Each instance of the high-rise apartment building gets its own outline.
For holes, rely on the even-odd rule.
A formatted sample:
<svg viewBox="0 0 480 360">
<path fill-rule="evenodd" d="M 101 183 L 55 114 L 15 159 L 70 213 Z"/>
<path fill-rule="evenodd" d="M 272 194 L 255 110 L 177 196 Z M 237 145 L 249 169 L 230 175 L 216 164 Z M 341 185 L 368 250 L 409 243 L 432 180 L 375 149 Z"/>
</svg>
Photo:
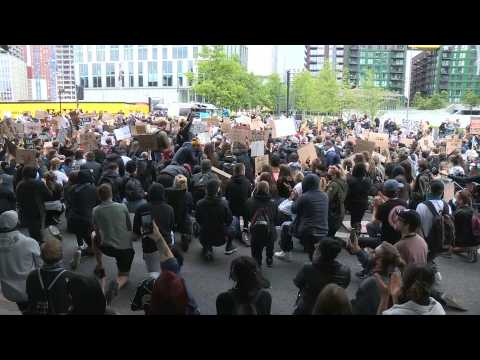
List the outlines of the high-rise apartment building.
<svg viewBox="0 0 480 360">
<path fill-rule="evenodd" d="M 20 56 L 13 55 L 9 52 L 2 51 L 0 54 L 0 101 L 11 101 L 28 100 L 27 71 L 26 63 L 22 60 Z"/>
<path fill-rule="evenodd" d="M 64 100 L 69 101 L 76 100 L 75 68 L 74 65 L 74 49 L 73 45 L 55 45 L 56 61 L 56 74 L 57 94 Z"/>
<path fill-rule="evenodd" d="M 343 78 L 344 56 L 344 45 L 305 45 L 305 68 L 314 74 L 319 72 L 323 68 L 324 64 L 328 61 L 332 69 L 335 69 L 337 80 L 341 80 Z"/>
<path fill-rule="evenodd" d="M 344 67 L 346 72 L 348 70 L 350 83 L 355 86 L 361 86 L 361 83 L 368 69 L 372 69 L 374 73 L 375 77 L 374 81 L 376 85 L 383 88 L 402 95 L 404 94 L 406 61 L 406 54 L 407 46 L 403 45 L 345 45 Z"/>
<path fill-rule="evenodd" d="M 448 93 L 449 102 L 456 103 L 461 102 L 466 91 L 470 89 L 480 96 L 480 78 L 478 70 L 478 57 L 477 46 L 471 45 L 446 45 L 434 50 L 423 51 L 412 59 L 410 97 L 412 100 L 417 92 L 425 96 L 429 96 L 444 91 Z"/>
<path fill-rule="evenodd" d="M 56 57 L 55 46 L 49 45 L 26 45 L 25 49 L 29 88 L 29 98 L 33 100 L 57 100 L 56 70 Z"/>
</svg>

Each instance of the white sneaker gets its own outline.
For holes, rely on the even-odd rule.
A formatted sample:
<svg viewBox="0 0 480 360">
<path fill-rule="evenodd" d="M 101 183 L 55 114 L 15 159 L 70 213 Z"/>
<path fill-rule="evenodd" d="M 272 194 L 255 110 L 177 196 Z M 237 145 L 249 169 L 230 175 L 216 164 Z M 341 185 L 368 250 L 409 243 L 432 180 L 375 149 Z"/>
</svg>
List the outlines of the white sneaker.
<svg viewBox="0 0 480 360">
<path fill-rule="evenodd" d="M 437 271 L 435 274 L 435 278 L 437 282 L 441 282 L 442 281 L 442 277 L 441 273 Z"/>
<path fill-rule="evenodd" d="M 288 261 L 292 260 L 291 259 L 290 256 L 290 252 L 279 251 L 274 254 L 275 257 L 281 260 Z"/>
</svg>

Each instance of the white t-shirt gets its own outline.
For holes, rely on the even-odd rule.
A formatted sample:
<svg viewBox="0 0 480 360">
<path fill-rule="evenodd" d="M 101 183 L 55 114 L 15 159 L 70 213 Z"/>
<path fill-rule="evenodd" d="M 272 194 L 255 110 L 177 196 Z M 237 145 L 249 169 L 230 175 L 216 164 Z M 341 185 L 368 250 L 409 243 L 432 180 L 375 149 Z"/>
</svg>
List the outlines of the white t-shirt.
<svg viewBox="0 0 480 360">
<path fill-rule="evenodd" d="M 416 210 L 419 214 L 421 219 L 421 225 L 423 232 L 422 236 L 426 239 L 427 238 L 432 227 L 433 215 L 426 205 L 421 203 L 417 206 Z M 444 204 L 443 200 L 429 200 L 434 206 L 437 212 L 442 211 Z M 451 210 L 449 205 L 447 203 L 448 213 L 451 214 Z"/>
<path fill-rule="evenodd" d="M 56 181 L 55 182 L 63 186 L 68 183 L 68 176 L 63 172 L 59 170 L 54 170 L 53 173 L 54 173 L 56 177 Z"/>
<path fill-rule="evenodd" d="M 431 297 L 428 305 L 420 305 L 412 301 L 407 302 L 402 304 L 396 304 L 389 309 L 383 311 L 382 315 L 444 315 L 446 314 L 441 304 Z"/>
</svg>

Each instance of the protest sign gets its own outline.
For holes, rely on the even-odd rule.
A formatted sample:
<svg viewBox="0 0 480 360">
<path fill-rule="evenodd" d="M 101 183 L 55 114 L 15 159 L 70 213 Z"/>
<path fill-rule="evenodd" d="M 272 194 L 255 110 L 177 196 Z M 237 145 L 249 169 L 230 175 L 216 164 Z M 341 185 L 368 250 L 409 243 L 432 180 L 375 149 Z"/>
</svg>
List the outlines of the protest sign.
<svg viewBox="0 0 480 360">
<path fill-rule="evenodd" d="M 460 139 L 447 139 L 446 142 L 446 151 L 447 155 L 451 154 L 454 150 L 461 150 L 462 142 L 462 140 Z"/>
<path fill-rule="evenodd" d="M 104 112 L 102 115 L 101 120 L 104 121 L 109 121 L 113 120 L 113 118 L 112 114 L 108 113 L 109 112 Z"/>
<path fill-rule="evenodd" d="M 268 155 L 265 155 L 261 156 L 255 157 L 255 173 L 256 175 L 260 174 L 263 166 L 265 165 L 269 165 L 269 157 Z"/>
<path fill-rule="evenodd" d="M 356 141 L 355 148 L 355 152 L 360 153 L 364 151 L 365 151 L 371 154 L 375 149 L 377 147 L 375 143 L 371 141 L 364 140 L 360 140 L 360 139 Z"/>
<path fill-rule="evenodd" d="M 36 112 L 35 110 L 35 115 L 34 117 L 38 119 L 44 119 L 49 117 L 49 113 L 45 111 L 41 110 L 37 110 Z"/>
<path fill-rule="evenodd" d="M 233 128 L 229 134 L 229 138 L 230 138 L 232 143 L 238 142 L 243 144 L 247 144 L 249 141 L 251 137 L 251 132 L 249 128 L 243 127 L 236 127 L 238 128 Z"/>
<path fill-rule="evenodd" d="M 381 155 L 381 154 L 376 152 L 372 152 L 372 159 L 376 155 L 381 163 L 385 163 L 387 159 L 386 158 L 385 156 Z"/>
<path fill-rule="evenodd" d="M 156 137 L 156 135 L 152 134 L 146 134 L 142 135 L 137 135 L 136 138 L 138 139 L 139 143 L 141 149 L 146 150 L 151 150 L 155 151 L 158 150 L 158 143 Z"/>
<path fill-rule="evenodd" d="M 29 150 L 17 148 L 15 158 L 16 156 L 16 162 L 19 164 L 24 164 L 25 166 L 30 165 L 36 165 L 35 150 Z"/>
<path fill-rule="evenodd" d="M 269 138 L 270 140 L 270 135 L 272 135 L 272 129 L 266 129 L 268 128 L 264 129 L 263 133 L 264 135 L 264 139 L 265 143 L 268 143 Z"/>
<path fill-rule="evenodd" d="M 389 148 L 389 135 L 387 134 L 370 132 L 368 136 L 368 141 L 373 142 L 375 143 L 375 147 L 380 147 L 381 151 L 383 149 L 388 150 Z"/>
<path fill-rule="evenodd" d="M 295 120 L 292 118 L 286 118 L 288 119 L 274 120 L 273 123 L 273 137 L 276 138 L 285 137 L 289 136 L 294 135 L 297 133 Z"/>
<path fill-rule="evenodd" d="M 317 158 L 317 154 L 314 143 L 308 143 L 308 144 L 299 148 L 298 147 L 297 153 L 301 164 L 306 164 L 308 160 L 310 162 L 311 162 Z"/>
<path fill-rule="evenodd" d="M 203 132 L 205 133 L 200 133 L 197 135 L 198 141 L 199 139 L 200 144 L 204 145 L 211 142 L 210 134 L 207 132 Z"/>
<path fill-rule="evenodd" d="M 81 133 L 80 136 L 80 143 L 84 148 L 87 151 L 92 151 L 96 149 L 97 147 L 97 137 L 95 133 L 91 132 L 87 132 L 85 133 Z"/>
<path fill-rule="evenodd" d="M 228 134 L 231 130 L 231 121 L 228 119 L 224 119 L 220 127 L 223 134 Z"/>
<path fill-rule="evenodd" d="M 19 134 L 24 134 L 24 125 L 23 123 L 19 121 L 20 122 L 16 122 L 15 127 L 16 133 Z"/>
<path fill-rule="evenodd" d="M 259 141 L 255 141 L 250 144 L 251 153 L 251 157 L 263 156 L 264 154 L 264 150 L 265 144 L 263 140 Z"/>
<path fill-rule="evenodd" d="M 15 137 L 17 132 L 16 126 L 11 119 L 7 118 L 0 123 L 0 133 L 6 137 L 10 139 Z"/>
<path fill-rule="evenodd" d="M 470 134 L 475 135 L 480 135 L 480 117 L 471 117 L 470 126 Z"/>
<path fill-rule="evenodd" d="M 232 177 L 231 175 L 217 168 L 212 166 L 211 170 L 215 173 L 224 178 L 229 179 Z"/>
<path fill-rule="evenodd" d="M 200 133 L 208 132 L 208 126 L 207 122 L 199 120 L 194 120 L 191 127 L 191 130 L 194 135 L 198 135 Z"/>
<path fill-rule="evenodd" d="M 412 145 L 415 141 L 415 139 L 404 138 L 399 140 L 400 143 L 404 144 L 409 147 L 412 146 Z"/>
<path fill-rule="evenodd" d="M 251 138 L 250 138 L 252 142 L 257 141 L 264 141 L 264 131 L 260 131 L 254 130 L 251 133 Z"/>
<path fill-rule="evenodd" d="M 431 149 L 435 146 L 434 145 L 432 138 L 430 136 L 426 136 L 422 138 L 421 138 L 419 142 L 421 148 L 426 150 Z"/>
<path fill-rule="evenodd" d="M 210 127 L 219 126 L 219 119 L 216 117 L 212 117 L 207 119 L 207 125 Z"/>
<path fill-rule="evenodd" d="M 265 127 L 265 124 L 260 120 L 256 119 L 252 121 L 251 126 L 250 125 L 251 130 L 255 130 L 260 131 Z"/>
<path fill-rule="evenodd" d="M 115 138 L 119 141 L 131 138 L 130 128 L 129 126 L 125 126 L 114 130 Z"/>
</svg>

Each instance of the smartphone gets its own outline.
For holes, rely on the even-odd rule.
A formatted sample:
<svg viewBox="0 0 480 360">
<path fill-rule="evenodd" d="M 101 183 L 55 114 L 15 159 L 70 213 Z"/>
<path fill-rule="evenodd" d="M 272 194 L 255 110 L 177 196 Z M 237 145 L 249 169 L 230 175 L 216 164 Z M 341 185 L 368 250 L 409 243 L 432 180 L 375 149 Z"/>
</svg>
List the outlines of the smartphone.
<svg viewBox="0 0 480 360">
<path fill-rule="evenodd" d="M 152 217 L 150 213 L 146 213 L 141 215 L 141 235 L 147 235 L 153 233 L 153 221 Z"/>
</svg>

